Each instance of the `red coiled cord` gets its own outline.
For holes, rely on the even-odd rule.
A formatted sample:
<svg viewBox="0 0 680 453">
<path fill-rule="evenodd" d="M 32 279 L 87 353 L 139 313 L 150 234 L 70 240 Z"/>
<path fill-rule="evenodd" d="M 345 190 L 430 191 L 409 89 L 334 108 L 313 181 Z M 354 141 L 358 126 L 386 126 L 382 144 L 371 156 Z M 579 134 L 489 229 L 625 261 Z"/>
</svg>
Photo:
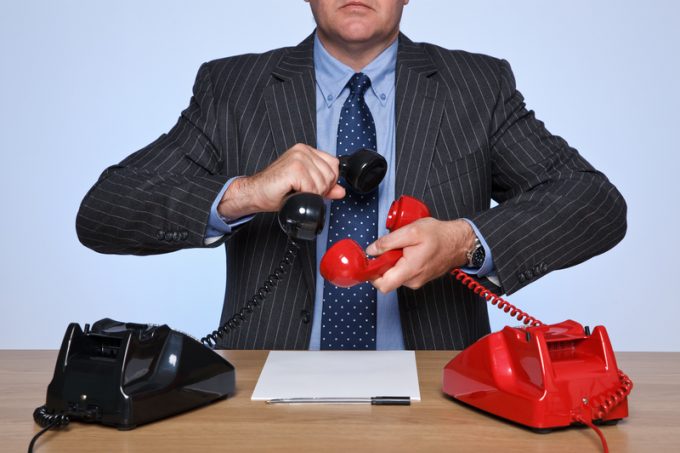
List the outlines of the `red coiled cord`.
<svg viewBox="0 0 680 453">
<path fill-rule="evenodd" d="M 596 411 L 593 418 L 600 419 L 604 417 L 627 397 L 631 393 L 633 386 L 631 379 L 622 371 L 618 369 L 618 374 L 620 382 L 620 386 L 613 390 L 608 391 L 592 399 L 593 405 L 593 410 Z"/>
<path fill-rule="evenodd" d="M 514 317 L 526 325 L 535 326 L 540 326 L 544 324 L 537 319 L 529 315 L 494 293 L 489 290 L 480 284 L 466 273 L 457 268 L 451 271 L 451 274 L 459 281 L 470 289 L 476 294 L 481 296 L 488 302 L 507 313 L 509 312 L 510 316 Z"/>
<path fill-rule="evenodd" d="M 591 399 L 592 406 L 592 419 L 602 419 L 628 396 L 633 388 L 633 384 L 629 377 L 622 371 L 618 369 L 618 375 L 620 382 L 620 386 L 614 390 L 607 391 L 596 397 Z M 589 427 L 595 431 L 599 437 L 602 443 L 604 453 L 608 453 L 609 451 L 605 436 L 598 427 L 591 422 L 587 421 L 579 415 L 574 415 L 573 422 L 581 423 Z"/>
</svg>

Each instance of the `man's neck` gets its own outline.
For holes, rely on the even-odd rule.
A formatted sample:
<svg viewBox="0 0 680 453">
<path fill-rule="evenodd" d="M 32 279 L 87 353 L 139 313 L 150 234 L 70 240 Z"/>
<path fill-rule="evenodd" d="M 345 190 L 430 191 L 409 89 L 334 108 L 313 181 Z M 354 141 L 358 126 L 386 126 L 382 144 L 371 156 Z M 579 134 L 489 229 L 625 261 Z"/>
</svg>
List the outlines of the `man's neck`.
<svg viewBox="0 0 680 453">
<path fill-rule="evenodd" d="M 397 39 L 399 31 L 398 28 L 390 38 L 375 42 L 348 43 L 346 42 L 339 43 L 330 38 L 317 30 L 317 37 L 329 54 L 344 64 L 352 68 L 355 72 L 359 72 L 379 55 Z"/>
</svg>

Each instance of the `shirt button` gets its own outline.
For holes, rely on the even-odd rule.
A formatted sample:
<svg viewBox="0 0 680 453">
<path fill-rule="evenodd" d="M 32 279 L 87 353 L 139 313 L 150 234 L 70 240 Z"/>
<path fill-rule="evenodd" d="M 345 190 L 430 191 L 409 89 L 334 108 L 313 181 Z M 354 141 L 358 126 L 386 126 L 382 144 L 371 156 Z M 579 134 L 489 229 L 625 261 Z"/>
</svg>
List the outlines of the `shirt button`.
<svg viewBox="0 0 680 453">
<path fill-rule="evenodd" d="M 386 99 L 386 96 L 383 92 L 380 96 L 381 99 L 384 100 Z"/>
<path fill-rule="evenodd" d="M 333 96 L 332 95 L 328 95 L 327 98 L 328 101 L 332 101 L 333 100 Z"/>
</svg>

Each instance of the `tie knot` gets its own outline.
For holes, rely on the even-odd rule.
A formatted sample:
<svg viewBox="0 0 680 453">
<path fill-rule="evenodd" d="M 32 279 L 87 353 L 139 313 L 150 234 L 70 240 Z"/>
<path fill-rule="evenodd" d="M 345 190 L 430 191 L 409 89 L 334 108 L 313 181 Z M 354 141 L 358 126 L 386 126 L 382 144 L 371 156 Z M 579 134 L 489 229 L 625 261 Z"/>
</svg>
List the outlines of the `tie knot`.
<svg viewBox="0 0 680 453">
<path fill-rule="evenodd" d="M 347 84 L 350 90 L 350 95 L 363 95 L 370 86 L 371 82 L 370 78 L 364 73 L 355 73 L 350 79 Z"/>
</svg>

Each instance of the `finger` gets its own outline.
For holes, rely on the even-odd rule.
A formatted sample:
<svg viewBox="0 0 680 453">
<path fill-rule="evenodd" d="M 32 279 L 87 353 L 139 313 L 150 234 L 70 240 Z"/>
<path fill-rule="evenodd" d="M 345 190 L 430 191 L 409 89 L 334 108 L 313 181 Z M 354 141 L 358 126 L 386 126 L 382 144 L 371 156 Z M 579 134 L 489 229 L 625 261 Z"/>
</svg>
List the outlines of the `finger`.
<svg viewBox="0 0 680 453">
<path fill-rule="evenodd" d="M 326 160 L 319 158 L 315 158 L 313 163 L 319 170 L 324 176 L 327 190 L 326 192 L 330 191 L 337 183 L 339 179 L 337 165 L 334 169 Z"/>
<path fill-rule="evenodd" d="M 366 248 L 366 254 L 373 256 L 377 256 L 389 250 L 397 249 L 401 249 L 407 246 L 414 245 L 416 242 L 412 233 L 412 229 L 407 225 L 379 238 Z"/>
<path fill-rule="evenodd" d="M 382 292 L 385 293 L 392 291 L 403 285 L 403 283 L 417 277 L 416 276 L 416 272 L 408 265 L 408 261 L 402 257 L 394 267 L 385 272 L 381 278 L 374 280 L 373 285 Z"/>
<path fill-rule="evenodd" d="M 306 149 L 309 152 L 305 155 L 316 165 L 321 169 L 330 171 L 333 175 L 333 179 L 337 181 L 339 177 L 339 159 L 336 157 L 326 152 L 319 150 L 308 145 L 305 145 Z"/>
<path fill-rule="evenodd" d="M 326 195 L 337 183 L 339 177 L 338 160 L 333 156 L 327 153 L 318 150 L 308 145 L 304 145 L 305 153 L 299 156 L 303 161 L 305 167 L 309 169 L 310 175 L 312 175 L 316 183 L 317 190 L 315 191 L 322 195 Z M 318 186 L 319 176 L 320 174 L 323 181 L 323 187 Z M 311 169 L 310 167 L 314 167 L 317 171 Z"/>
<path fill-rule="evenodd" d="M 372 280 L 369 281 L 373 286 L 383 294 L 387 293 L 386 288 L 387 288 L 386 283 L 382 277 L 379 277 L 379 278 Z"/>
<path fill-rule="evenodd" d="M 341 199 L 345 197 L 346 193 L 346 191 L 343 187 L 338 184 L 335 184 L 327 193 L 325 196 L 330 199 L 335 200 Z"/>
<path fill-rule="evenodd" d="M 403 282 L 402 281 L 402 285 L 411 289 L 418 289 L 424 285 L 427 281 L 429 279 L 424 278 L 423 274 L 422 272 L 417 274 L 412 278 Z"/>
<path fill-rule="evenodd" d="M 333 171 L 336 176 L 336 180 L 339 176 L 339 159 L 331 154 L 312 148 L 314 150 L 314 154 L 326 163 Z"/>
<path fill-rule="evenodd" d="M 315 165 L 311 162 L 307 162 L 301 175 L 300 176 L 300 190 L 304 192 L 311 192 L 316 194 L 323 195 L 327 192 L 328 188 L 326 175 Z"/>
</svg>

